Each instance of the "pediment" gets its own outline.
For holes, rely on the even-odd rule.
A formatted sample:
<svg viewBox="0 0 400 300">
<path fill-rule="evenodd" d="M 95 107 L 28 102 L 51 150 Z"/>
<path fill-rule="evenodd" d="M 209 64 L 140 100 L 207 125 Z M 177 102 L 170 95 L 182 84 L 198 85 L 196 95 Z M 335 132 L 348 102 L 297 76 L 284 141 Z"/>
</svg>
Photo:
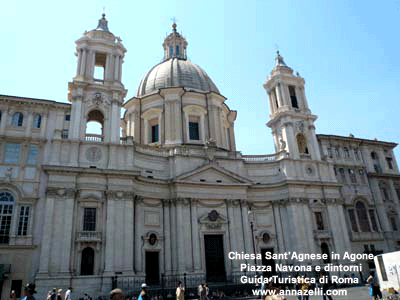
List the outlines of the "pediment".
<svg viewBox="0 0 400 300">
<path fill-rule="evenodd" d="M 251 185 L 252 183 L 249 179 L 227 170 L 224 168 L 215 164 L 208 164 L 210 165 L 203 166 L 189 172 L 185 173 L 181 175 L 176 178 L 175 182 L 197 183 L 210 184 L 224 184 L 247 185 Z"/>
</svg>

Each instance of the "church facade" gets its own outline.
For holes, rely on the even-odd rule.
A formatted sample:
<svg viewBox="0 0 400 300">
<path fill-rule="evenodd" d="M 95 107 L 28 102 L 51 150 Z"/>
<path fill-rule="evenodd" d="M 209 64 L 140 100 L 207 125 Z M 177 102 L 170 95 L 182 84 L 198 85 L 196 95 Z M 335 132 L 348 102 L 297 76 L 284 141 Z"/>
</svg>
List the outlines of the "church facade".
<svg viewBox="0 0 400 300">
<path fill-rule="evenodd" d="M 116 284 L 121 287 L 136 288 L 135 284 L 144 282 L 159 287 L 165 280 L 185 275 L 194 282 L 235 281 L 241 273 L 240 263 L 271 265 L 287 261 L 245 260 L 230 260 L 227 253 L 280 253 L 294 251 L 301 253 L 381 253 L 400 249 L 400 175 L 393 151 L 397 143 L 342 136 L 316 134 L 314 123 L 317 118 L 309 108 L 304 90 L 305 80 L 287 66 L 279 52 L 276 58 L 276 65 L 264 84 L 269 100 L 270 116 L 267 126 L 271 128 L 276 152 L 268 155 L 244 155 L 235 148 L 234 126 L 237 112 L 229 108 L 224 97 L 203 69 L 186 59 L 187 41 L 176 29 L 176 24 L 163 43 L 164 59 L 145 74 L 140 83 L 135 97 L 125 100 L 127 91 L 121 81 L 121 71 L 126 50 L 119 39 L 109 31 L 104 14 L 96 29 L 86 32 L 76 43 L 78 60 L 76 75 L 68 85 L 68 103 L 12 96 L 0 95 L 0 280 L 2 297 L 7 297 L 11 289 L 18 290 L 28 281 L 35 281 L 40 297 L 53 287 L 62 288 L 73 287 L 76 293 L 104 294 Z M 91 121 L 101 125 L 101 133 L 90 133 L 87 126 Z M 340 259 L 333 261 L 305 261 L 304 264 L 349 263 Z M 366 276 L 373 264 L 363 260 L 363 273 L 355 276 Z M 121 109 L 126 111 L 120 118 Z"/>
</svg>

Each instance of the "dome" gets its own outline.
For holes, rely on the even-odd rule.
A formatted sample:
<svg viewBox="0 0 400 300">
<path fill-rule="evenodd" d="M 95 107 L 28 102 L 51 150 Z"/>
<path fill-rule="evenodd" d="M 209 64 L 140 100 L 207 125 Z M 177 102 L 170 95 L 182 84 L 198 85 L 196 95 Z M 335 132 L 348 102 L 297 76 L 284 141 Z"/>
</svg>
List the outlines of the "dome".
<svg viewBox="0 0 400 300">
<path fill-rule="evenodd" d="M 172 57 L 155 66 L 146 73 L 140 83 L 137 92 L 137 97 L 139 97 L 156 92 L 160 89 L 172 87 L 186 87 L 184 88 L 199 90 L 205 92 L 213 92 L 220 93 L 216 86 L 203 69 L 187 60 L 175 57 Z"/>
<path fill-rule="evenodd" d="M 140 83 L 137 92 L 137 97 L 139 97 L 156 92 L 163 88 L 178 87 L 183 87 L 189 89 L 198 90 L 204 92 L 214 92 L 219 93 L 219 91 L 215 85 L 203 69 L 187 60 L 186 49 L 188 44 L 185 38 L 175 30 L 177 26 L 175 22 L 172 26 L 172 31 L 165 39 L 163 44 L 164 52 L 164 60 L 152 68 L 145 74 Z"/>
</svg>

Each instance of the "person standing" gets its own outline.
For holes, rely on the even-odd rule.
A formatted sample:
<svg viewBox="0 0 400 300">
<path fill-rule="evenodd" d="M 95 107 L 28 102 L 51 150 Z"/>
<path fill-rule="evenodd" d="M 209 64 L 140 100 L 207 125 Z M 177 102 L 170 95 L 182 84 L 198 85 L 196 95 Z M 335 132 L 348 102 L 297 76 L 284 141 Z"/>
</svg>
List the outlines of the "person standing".
<svg viewBox="0 0 400 300">
<path fill-rule="evenodd" d="M 50 296 L 50 300 L 57 300 L 57 289 L 55 288 L 53 288 Z"/>
<path fill-rule="evenodd" d="M 110 300 L 124 300 L 123 294 L 122 290 L 117 288 L 117 289 L 112 290 L 110 293 Z"/>
<path fill-rule="evenodd" d="M 13 289 L 10 294 L 10 300 L 16 300 L 17 298 L 16 293 Z"/>
<path fill-rule="evenodd" d="M 62 289 L 59 289 L 57 293 L 57 295 L 56 300 L 62 300 Z"/>
<path fill-rule="evenodd" d="M 34 296 L 32 295 L 36 293 L 35 289 L 36 287 L 36 285 L 32 283 L 28 283 L 24 288 L 24 296 L 26 296 L 21 299 L 26 300 L 36 300 Z"/>
<path fill-rule="evenodd" d="M 176 294 L 176 300 L 184 300 L 184 290 L 185 290 L 183 286 L 182 281 L 179 281 L 177 285 Z"/>
<path fill-rule="evenodd" d="M 372 271 L 371 270 L 370 275 L 367 279 L 367 281 L 369 289 L 370 300 L 376 300 L 374 292 L 375 280 L 374 272 Z"/>
</svg>

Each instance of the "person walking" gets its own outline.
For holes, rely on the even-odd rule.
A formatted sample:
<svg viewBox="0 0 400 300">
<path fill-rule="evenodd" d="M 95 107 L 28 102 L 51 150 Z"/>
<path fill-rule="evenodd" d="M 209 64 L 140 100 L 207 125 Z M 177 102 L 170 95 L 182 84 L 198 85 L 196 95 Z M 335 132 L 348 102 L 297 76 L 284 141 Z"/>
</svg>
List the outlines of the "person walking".
<svg viewBox="0 0 400 300">
<path fill-rule="evenodd" d="M 149 300 L 148 292 L 147 291 L 148 287 L 146 283 L 143 283 L 141 286 L 142 290 L 139 295 L 138 300 Z"/>
<path fill-rule="evenodd" d="M 185 288 L 183 286 L 182 281 L 179 281 L 177 285 L 176 294 L 176 300 L 184 300 L 184 294 Z"/>
<path fill-rule="evenodd" d="M 69 287 L 66 292 L 64 296 L 64 300 L 72 300 L 71 294 L 72 292 L 72 287 Z"/>
</svg>

